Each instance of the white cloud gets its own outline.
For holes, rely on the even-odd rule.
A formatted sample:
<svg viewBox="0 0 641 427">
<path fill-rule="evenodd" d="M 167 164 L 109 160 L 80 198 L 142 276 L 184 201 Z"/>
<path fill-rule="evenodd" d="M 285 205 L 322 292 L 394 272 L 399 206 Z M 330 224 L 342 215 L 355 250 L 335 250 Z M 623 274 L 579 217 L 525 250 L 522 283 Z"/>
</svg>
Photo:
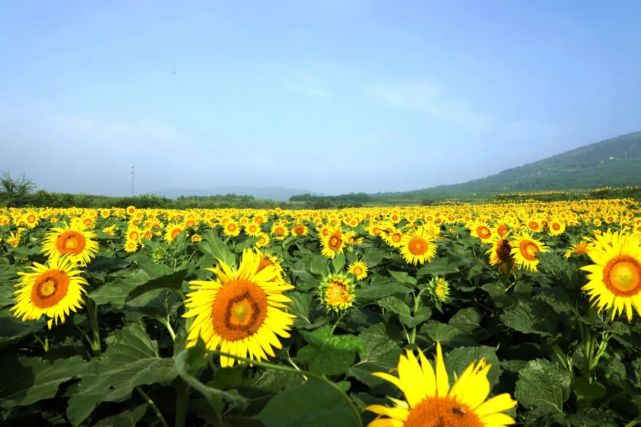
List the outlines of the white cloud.
<svg viewBox="0 0 641 427">
<path fill-rule="evenodd" d="M 380 85 L 374 86 L 367 89 L 368 95 L 377 102 L 392 107 L 412 111 L 422 112 L 436 119 L 443 120 L 474 130 L 487 130 L 491 128 L 495 120 L 493 116 L 477 110 L 470 102 L 452 96 L 441 86 L 427 82 L 411 82 Z"/>
</svg>

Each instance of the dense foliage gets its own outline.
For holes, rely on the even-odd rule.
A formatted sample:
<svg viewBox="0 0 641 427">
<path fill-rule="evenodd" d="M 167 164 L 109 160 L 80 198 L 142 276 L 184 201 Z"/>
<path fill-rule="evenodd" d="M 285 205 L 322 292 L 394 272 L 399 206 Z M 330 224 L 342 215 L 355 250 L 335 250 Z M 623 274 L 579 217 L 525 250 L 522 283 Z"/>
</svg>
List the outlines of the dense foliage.
<svg viewBox="0 0 641 427">
<path fill-rule="evenodd" d="M 181 210 L 121 208 L 97 209 L 0 209 L 0 343 L 1 349 L 0 416 L 5 425 L 142 425 L 319 426 L 356 426 L 373 421 L 375 414 L 366 405 L 389 405 L 388 396 L 404 399 L 396 387 L 372 373 L 394 373 L 403 350 L 421 349 L 430 360 L 439 341 L 451 381 L 473 362 L 482 359 L 492 365 L 487 374 L 494 395 L 507 392 L 519 405 L 508 413 L 524 425 L 633 426 L 641 422 L 641 330 L 638 313 L 592 304 L 584 287 L 590 281 L 583 267 L 599 264 L 590 255 L 619 245 L 630 253 L 620 274 L 635 293 L 628 292 L 631 302 L 641 291 L 633 286 L 638 240 L 641 235 L 641 211 L 632 200 L 582 201 L 571 202 L 311 210 Z M 243 266 L 251 253 L 263 257 L 240 282 L 254 281 L 282 293 L 282 312 L 292 316 L 288 334 L 279 334 L 269 343 L 275 354 L 257 358 L 232 346 L 224 348 L 205 335 L 190 344 L 189 335 L 205 326 L 188 313 L 203 305 L 194 292 L 225 284 L 218 268 Z M 68 306 L 66 314 L 38 311 L 39 304 L 59 291 L 37 273 L 54 265 L 70 274 L 87 293 L 78 295 L 78 307 Z M 227 312 L 204 311 L 214 321 L 246 321 L 245 300 L 232 299 Z"/>
</svg>

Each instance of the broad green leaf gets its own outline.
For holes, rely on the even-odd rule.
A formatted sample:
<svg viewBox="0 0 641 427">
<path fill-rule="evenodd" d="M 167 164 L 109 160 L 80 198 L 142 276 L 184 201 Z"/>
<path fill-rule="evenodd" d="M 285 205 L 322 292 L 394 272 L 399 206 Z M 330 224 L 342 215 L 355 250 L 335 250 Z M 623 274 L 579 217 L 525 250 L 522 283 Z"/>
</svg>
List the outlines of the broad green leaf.
<svg viewBox="0 0 641 427">
<path fill-rule="evenodd" d="M 354 364 L 357 352 L 361 347 L 362 343 L 358 336 L 350 335 L 331 335 L 331 329 L 328 325 L 311 332 L 301 331 L 301 334 L 309 344 L 298 351 L 297 358 L 303 362 L 307 363 L 311 372 L 327 375 L 335 375 L 343 373 Z"/>
<path fill-rule="evenodd" d="M 12 343 L 42 330 L 45 324 L 44 320 L 33 321 L 35 320 L 24 321 L 9 315 L 7 312 L 7 315 L 0 316 L 0 348 L 3 348 Z"/>
<path fill-rule="evenodd" d="M 311 256 L 309 264 L 309 269 L 311 273 L 323 276 L 327 275 L 329 271 L 328 264 L 329 266 L 329 260 L 322 256 L 317 254 Z"/>
<path fill-rule="evenodd" d="M 342 271 L 345 266 L 346 262 L 346 258 L 344 253 L 338 253 L 332 260 L 332 264 L 334 271 L 334 272 L 338 273 L 342 272 Z"/>
<path fill-rule="evenodd" d="M 377 281 L 365 286 L 364 288 L 359 288 L 356 292 L 358 300 L 367 301 L 375 300 L 392 295 L 407 294 L 413 290 L 408 286 L 390 282 L 383 282 Z"/>
<path fill-rule="evenodd" d="M 492 385 L 496 384 L 502 372 L 499 359 L 494 348 L 486 346 L 482 346 L 478 347 L 459 347 L 447 353 L 446 359 L 448 371 L 457 373 L 459 375 L 471 364 L 483 359 L 491 365 L 488 375 L 488 379 Z"/>
<path fill-rule="evenodd" d="M 525 334 L 536 334 L 546 336 L 552 334 L 556 329 L 554 312 L 542 303 L 535 301 L 524 302 L 519 300 L 516 304 L 506 308 L 500 317 L 502 322 L 508 327 Z"/>
<path fill-rule="evenodd" d="M 113 416 L 108 417 L 96 422 L 95 427 L 135 427 L 145 414 L 147 411 L 148 405 L 145 403 L 135 407 L 134 409 L 125 411 Z"/>
<path fill-rule="evenodd" d="M 60 359 L 50 363 L 39 358 L 18 357 L 8 354 L 0 360 L 0 407 L 7 409 L 17 406 L 27 406 L 44 399 L 52 398 L 57 394 L 59 385 L 82 374 L 87 367 L 87 362 L 77 356 L 64 359 Z"/>
<path fill-rule="evenodd" d="M 197 246 L 204 252 L 214 258 L 214 260 L 220 259 L 225 263 L 229 265 L 236 265 L 236 259 L 233 253 L 228 248 L 226 244 L 213 232 L 210 231 L 204 234 L 203 239 Z"/>
<path fill-rule="evenodd" d="M 431 275 L 436 276 L 443 276 L 449 274 L 455 273 L 459 271 L 459 265 L 455 262 L 448 258 L 444 257 L 435 259 L 419 269 L 417 273 L 417 278 Z"/>
<path fill-rule="evenodd" d="M 328 423 L 334 426 L 349 427 L 356 427 L 361 425 L 360 415 L 353 412 L 347 401 L 347 397 L 326 383 L 315 380 L 311 380 L 304 384 L 287 389 L 273 397 L 258 415 L 258 419 L 268 427 L 326 427 Z"/>
<path fill-rule="evenodd" d="M 412 285 L 416 285 L 417 281 L 415 277 L 410 276 L 407 272 L 397 271 L 388 270 L 388 271 L 392 277 L 393 278 L 398 282 L 405 283 Z"/>
<path fill-rule="evenodd" d="M 572 378 L 571 374 L 557 365 L 549 361 L 540 359 L 530 361 L 526 367 L 519 372 L 519 378 L 516 384 L 515 393 L 515 397 L 521 405 L 537 416 L 557 414 L 563 414 L 563 404 L 569 397 Z"/>
<path fill-rule="evenodd" d="M 145 283 L 134 288 L 127 294 L 126 301 L 131 300 L 150 291 L 166 288 L 173 289 L 180 289 L 181 286 L 187 272 L 187 270 L 179 270 L 167 275 L 162 276 L 148 281 Z"/>
<path fill-rule="evenodd" d="M 77 425 L 87 418 L 99 403 L 106 401 L 112 402 L 119 401 L 128 397 L 136 386 L 159 383 L 167 383 L 176 377 L 173 358 L 163 358 L 159 356 L 156 342 L 150 339 L 143 328 L 138 323 L 126 327 L 107 339 L 108 347 L 104 355 L 93 361 L 79 383 L 76 393 L 70 398 L 67 410 L 67 414 L 73 425 Z"/>
<path fill-rule="evenodd" d="M 607 393 L 605 386 L 595 380 L 594 382 L 588 377 L 582 376 L 584 377 L 575 377 L 572 382 L 572 390 L 576 395 L 578 400 L 590 403 L 595 400 L 605 397 Z"/>
</svg>

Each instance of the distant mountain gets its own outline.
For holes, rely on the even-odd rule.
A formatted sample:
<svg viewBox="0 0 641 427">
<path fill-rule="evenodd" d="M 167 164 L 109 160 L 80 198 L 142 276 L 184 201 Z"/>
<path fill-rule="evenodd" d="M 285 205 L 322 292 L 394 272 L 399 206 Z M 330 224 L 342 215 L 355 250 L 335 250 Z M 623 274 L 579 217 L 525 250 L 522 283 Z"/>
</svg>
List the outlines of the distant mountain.
<svg viewBox="0 0 641 427">
<path fill-rule="evenodd" d="M 400 198 L 415 199 L 435 197 L 448 197 L 462 195 L 483 195 L 506 192 L 524 192 L 562 190 L 588 190 L 606 186 L 641 185 L 641 132 L 635 132 L 584 146 L 535 162 L 503 171 L 495 175 L 458 184 L 441 186 L 406 192 L 372 194 L 373 198 Z"/>
<path fill-rule="evenodd" d="M 279 201 L 286 201 L 293 196 L 310 192 L 307 191 L 275 186 L 273 187 L 263 187 L 257 188 L 255 187 L 232 186 L 228 187 L 217 187 L 209 189 L 169 189 L 153 192 L 153 194 L 170 198 L 176 198 L 182 196 L 209 196 L 233 194 L 240 195 L 247 195 L 255 197 L 257 199 L 261 199 Z"/>
</svg>

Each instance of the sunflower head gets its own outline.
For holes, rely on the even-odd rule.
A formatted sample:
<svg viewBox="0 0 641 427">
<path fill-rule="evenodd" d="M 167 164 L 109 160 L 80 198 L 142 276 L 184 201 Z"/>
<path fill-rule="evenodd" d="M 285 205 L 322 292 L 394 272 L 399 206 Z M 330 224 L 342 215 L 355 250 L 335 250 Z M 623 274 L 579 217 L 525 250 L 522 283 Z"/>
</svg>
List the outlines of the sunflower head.
<svg viewBox="0 0 641 427">
<path fill-rule="evenodd" d="M 407 263 L 416 265 L 431 261 L 431 260 L 436 254 L 437 248 L 433 240 L 434 235 L 424 227 L 419 227 L 405 235 L 400 248 L 401 254 Z"/>
<path fill-rule="evenodd" d="M 368 267 L 365 262 L 361 260 L 362 261 L 355 261 L 348 267 L 348 271 L 353 274 L 357 281 L 363 280 L 367 277 L 368 273 Z"/>
<path fill-rule="evenodd" d="M 319 295 L 322 303 L 325 307 L 327 311 L 341 312 L 346 310 L 351 307 L 355 298 L 354 284 L 350 278 L 343 274 L 329 274 L 321 283 L 319 287 Z"/>
<path fill-rule="evenodd" d="M 619 316 L 624 311 L 629 322 L 633 319 L 633 306 L 641 317 L 641 246 L 635 236 L 616 233 L 604 233 L 604 235 L 596 238 L 596 241 L 588 253 L 594 264 L 581 268 L 588 272 L 589 281 L 582 289 L 587 292 L 599 311 L 612 310 L 612 318 Z"/>
<path fill-rule="evenodd" d="M 16 297 L 15 305 L 11 309 L 12 313 L 23 320 L 35 320 L 41 318 L 44 314 L 48 319 L 48 327 L 52 328 L 52 324 L 64 323 L 65 317 L 79 309 L 82 305 L 83 296 L 86 292 L 85 288 L 87 281 L 80 276 L 81 271 L 76 269 L 75 264 L 69 257 L 65 256 L 50 259 L 46 265 L 36 263 L 30 268 L 32 272 L 18 272 L 21 277 L 17 284 L 15 293 Z"/>
<path fill-rule="evenodd" d="M 405 355 L 401 355 L 397 366 L 398 376 L 382 372 L 372 374 L 395 385 L 404 395 L 404 400 L 392 399 L 396 406 L 390 407 L 378 404 L 368 406 L 366 410 L 376 413 L 379 417 L 370 423 L 369 427 L 483 427 L 495 426 L 499 427 L 514 424 L 515 420 L 504 412 L 515 407 L 518 403 L 506 393 L 487 399 L 491 388 L 487 376 L 491 366 L 482 359 L 470 364 L 450 387 L 449 375 L 446 369 L 440 344 L 437 342 L 434 368 L 420 350 L 417 357 L 413 352 L 408 350 Z"/>
<path fill-rule="evenodd" d="M 279 272 L 273 264 L 261 266 L 262 255 L 248 249 L 243 254 L 238 269 L 219 260 L 215 268 L 208 269 L 215 274 L 215 279 L 210 281 L 199 280 L 190 282 L 191 291 L 187 296 L 185 317 L 193 319 L 188 329 L 187 347 L 193 347 L 200 337 L 208 349 L 219 349 L 223 352 L 256 360 L 262 360 L 275 356 L 273 348 L 283 348 L 278 337 L 287 338 L 295 317 L 286 311 L 291 300 L 283 292 L 294 288 L 279 278 Z M 233 358 L 221 356 L 221 366 L 232 366 L 237 362 Z"/>
<path fill-rule="evenodd" d="M 71 225 L 66 225 L 62 227 L 53 228 L 51 232 L 45 235 L 42 251 L 51 259 L 66 256 L 72 261 L 84 265 L 90 262 L 95 256 L 99 248 L 99 244 L 95 241 L 96 235 L 93 231 L 87 231 L 77 222 L 72 222 Z"/>
<path fill-rule="evenodd" d="M 533 271 L 537 271 L 537 267 L 539 262 L 538 256 L 540 253 L 547 252 L 547 248 L 541 241 L 534 238 L 526 232 L 516 236 L 510 241 L 511 253 L 517 265 L 525 269 Z"/>
</svg>

